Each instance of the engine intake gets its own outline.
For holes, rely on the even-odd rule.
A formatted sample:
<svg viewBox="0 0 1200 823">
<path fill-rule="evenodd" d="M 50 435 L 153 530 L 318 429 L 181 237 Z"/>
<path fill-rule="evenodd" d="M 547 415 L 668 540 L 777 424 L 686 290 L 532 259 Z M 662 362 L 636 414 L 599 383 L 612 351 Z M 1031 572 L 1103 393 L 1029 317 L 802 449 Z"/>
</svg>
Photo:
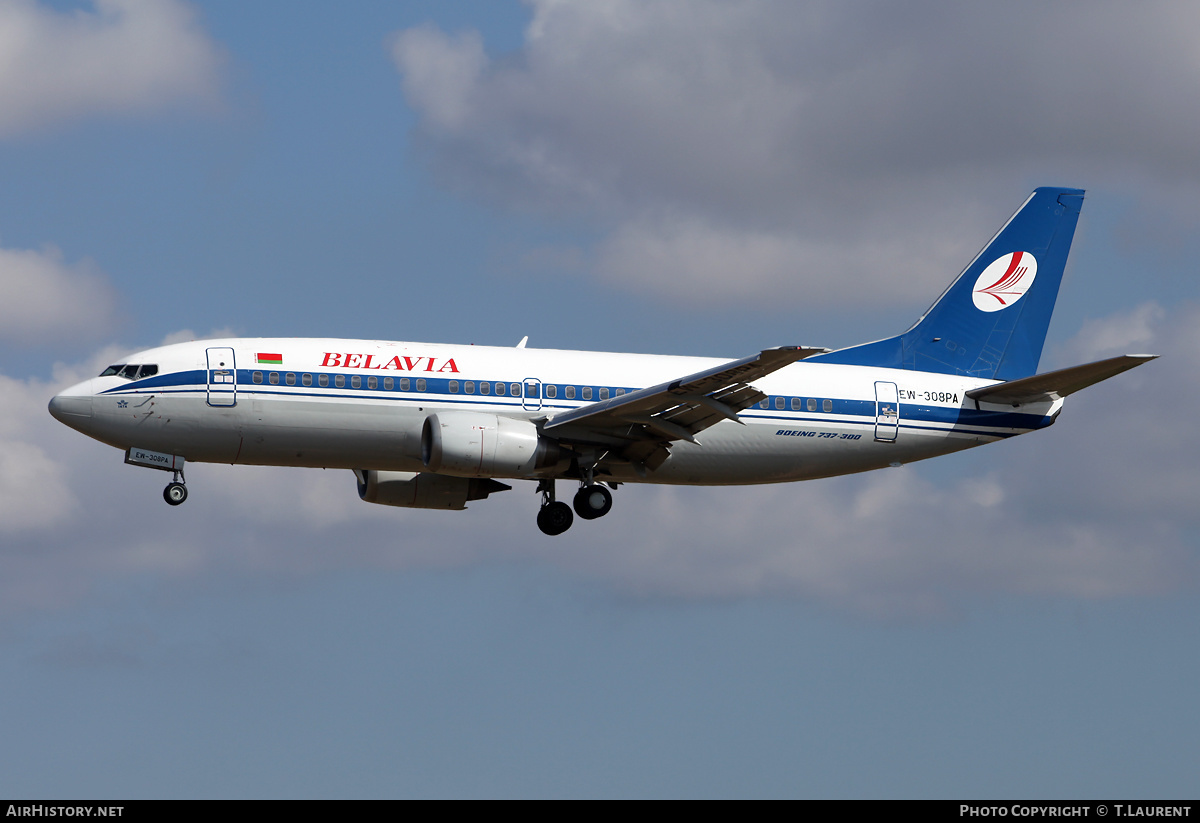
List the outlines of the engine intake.
<svg viewBox="0 0 1200 823">
<path fill-rule="evenodd" d="M 430 415 L 424 422 L 421 441 L 421 455 L 425 467 L 432 472 L 463 477 L 525 477 L 559 462 L 563 452 L 555 441 L 540 435 L 535 424 L 527 420 L 503 417 L 492 414 L 449 411 Z"/>
</svg>

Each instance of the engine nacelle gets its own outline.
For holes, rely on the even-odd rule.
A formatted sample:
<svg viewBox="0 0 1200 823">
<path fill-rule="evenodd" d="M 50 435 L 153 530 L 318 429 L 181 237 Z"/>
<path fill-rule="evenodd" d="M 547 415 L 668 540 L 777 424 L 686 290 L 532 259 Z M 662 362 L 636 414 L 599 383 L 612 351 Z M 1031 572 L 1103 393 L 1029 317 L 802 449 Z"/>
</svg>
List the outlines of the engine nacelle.
<svg viewBox="0 0 1200 823">
<path fill-rule="evenodd" d="M 463 477 L 488 477 L 493 476 L 522 477 L 559 462 L 561 450 L 556 442 L 540 435 L 535 424 L 527 420 L 510 418 L 484 413 L 448 411 L 430 415 L 424 422 L 421 441 L 421 454 L 424 465 L 430 471 Z"/>
<path fill-rule="evenodd" d="M 358 481 L 358 492 L 361 499 L 367 502 L 400 507 L 464 510 L 467 501 L 483 499 L 492 493 L 512 488 L 495 480 L 452 477 L 430 473 L 399 472 L 368 470 L 355 470 Z"/>
</svg>

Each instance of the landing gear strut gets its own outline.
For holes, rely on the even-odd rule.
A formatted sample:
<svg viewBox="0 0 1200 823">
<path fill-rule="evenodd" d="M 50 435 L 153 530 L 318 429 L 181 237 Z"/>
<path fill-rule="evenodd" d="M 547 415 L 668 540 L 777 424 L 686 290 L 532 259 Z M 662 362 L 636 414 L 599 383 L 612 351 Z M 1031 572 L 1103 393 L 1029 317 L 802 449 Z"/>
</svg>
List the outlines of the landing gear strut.
<svg viewBox="0 0 1200 823">
<path fill-rule="evenodd" d="M 542 505 L 537 516 L 537 524 L 542 533 L 552 536 L 561 534 L 572 526 L 573 516 L 570 508 L 566 503 L 555 501 L 554 479 L 544 479 L 539 482 L 538 490 L 542 495 Z"/>
<path fill-rule="evenodd" d="M 188 494 L 182 472 L 178 470 L 174 472 L 174 479 L 165 488 L 163 494 L 164 499 L 170 506 L 177 506 L 183 503 L 187 498 Z"/>
</svg>

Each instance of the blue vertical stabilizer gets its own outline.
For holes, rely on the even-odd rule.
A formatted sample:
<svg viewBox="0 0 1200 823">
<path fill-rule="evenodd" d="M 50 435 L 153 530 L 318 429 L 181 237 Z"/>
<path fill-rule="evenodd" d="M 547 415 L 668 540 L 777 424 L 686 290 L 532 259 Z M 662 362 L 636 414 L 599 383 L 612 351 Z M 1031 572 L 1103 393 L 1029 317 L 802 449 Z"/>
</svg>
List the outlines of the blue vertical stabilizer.
<svg viewBox="0 0 1200 823">
<path fill-rule="evenodd" d="M 1044 187 L 1036 190 L 913 328 L 898 336 L 813 357 L 808 362 L 882 366 L 1010 381 L 1035 375 L 1083 200 L 1084 190 Z"/>
</svg>

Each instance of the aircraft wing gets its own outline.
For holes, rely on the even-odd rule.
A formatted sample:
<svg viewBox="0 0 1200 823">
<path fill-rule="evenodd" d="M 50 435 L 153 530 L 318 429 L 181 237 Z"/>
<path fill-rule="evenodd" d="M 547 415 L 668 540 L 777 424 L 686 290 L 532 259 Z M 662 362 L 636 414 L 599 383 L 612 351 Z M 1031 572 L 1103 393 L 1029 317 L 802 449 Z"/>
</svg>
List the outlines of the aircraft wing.
<svg viewBox="0 0 1200 823">
<path fill-rule="evenodd" d="M 1158 355 L 1125 355 L 1117 357 L 979 388 L 966 392 L 967 396 L 977 401 L 1010 404 L 1015 407 L 1027 403 L 1053 401 L 1114 376 L 1158 357 Z"/>
<path fill-rule="evenodd" d="M 830 350 L 824 348 L 792 346 L 768 349 L 752 356 L 722 364 L 701 372 L 561 413 L 550 418 L 543 426 L 544 433 L 561 441 L 607 448 L 610 456 L 629 461 L 640 467 L 655 470 L 669 455 L 669 444 L 677 439 L 695 443 L 697 433 L 724 419 L 740 422 L 738 413 L 767 397 L 749 383 L 801 359 Z"/>
</svg>

